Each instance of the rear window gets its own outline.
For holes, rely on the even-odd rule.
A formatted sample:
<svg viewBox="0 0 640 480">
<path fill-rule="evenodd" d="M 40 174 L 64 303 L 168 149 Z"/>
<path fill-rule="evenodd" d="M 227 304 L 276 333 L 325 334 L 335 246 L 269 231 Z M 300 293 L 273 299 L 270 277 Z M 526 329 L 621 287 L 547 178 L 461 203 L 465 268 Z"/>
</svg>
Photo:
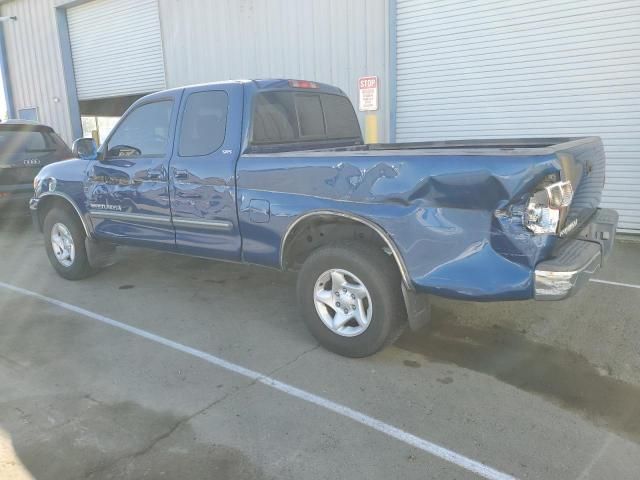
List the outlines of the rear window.
<svg viewBox="0 0 640 480">
<path fill-rule="evenodd" d="M 322 93 L 309 93 L 287 92 L 265 92 L 257 95 L 254 102 L 253 115 L 252 143 L 256 145 L 286 143 L 310 141 L 324 141 L 361 138 L 361 134 L 357 118 L 351 104 L 347 98 L 342 96 Z"/>
<path fill-rule="evenodd" d="M 0 129 L 0 164 L 4 164 L 39 158 L 46 156 L 57 150 L 63 142 L 55 133 L 46 131 L 11 129 Z"/>
<path fill-rule="evenodd" d="M 326 132 L 325 128 L 323 111 L 319 95 L 296 95 L 296 103 L 300 128 L 300 137 L 306 137 L 321 138 L 325 136 Z"/>
<path fill-rule="evenodd" d="M 325 95 L 322 102 L 325 116 L 325 120 L 327 131 L 327 136 L 331 138 L 345 138 L 360 137 L 361 133 L 356 115 L 350 101 L 344 97 L 333 95 Z"/>
</svg>

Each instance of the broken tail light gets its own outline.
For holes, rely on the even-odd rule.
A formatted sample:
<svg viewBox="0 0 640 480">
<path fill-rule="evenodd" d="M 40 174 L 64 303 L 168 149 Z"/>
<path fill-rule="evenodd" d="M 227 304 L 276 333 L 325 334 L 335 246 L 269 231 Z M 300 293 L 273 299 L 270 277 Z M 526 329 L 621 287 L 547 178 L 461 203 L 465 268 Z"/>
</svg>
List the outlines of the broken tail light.
<svg viewBox="0 0 640 480">
<path fill-rule="evenodd" d="M 549 184 L 542 184 L 542 188 L 534 193 L 529 200 L 526 210 L 525 217 L 525 226 L 535 234 L 557 234 L 560 226 L 566 217 L 567 212 L 573 198 L 573 189 L 570 181 L 561 181 Z"/>
</svg>

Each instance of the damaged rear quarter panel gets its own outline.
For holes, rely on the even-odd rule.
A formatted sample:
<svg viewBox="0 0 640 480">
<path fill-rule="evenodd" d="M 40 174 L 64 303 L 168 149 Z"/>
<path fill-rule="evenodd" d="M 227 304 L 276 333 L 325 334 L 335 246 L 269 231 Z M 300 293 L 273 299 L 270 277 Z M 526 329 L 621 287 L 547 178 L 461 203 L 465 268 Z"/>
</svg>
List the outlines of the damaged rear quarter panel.
<svg viewBox="0 0 640 480">
<path fill-rule="evenodd" d="M 359 152 L 302 152 L 242 155 L 237 166 L 238 200 L 245 261 L 279 267 L 280 241 L 290 225 L 300 216 L 316 210 L 327 210 L 352 214 L 368 219 L 384 229 L 399 248 L 415 290 L 451 297 L 479 300 L 511 300 L 531 298 L 533 294 L 532 274 L 534 265 L 553 248 L 553 236 L 532 236 L 523 227 L 517 212 L 543 175 L 559 171 L 558 158 L 553 154 L 502 154 L 498 155 L 419 153 L 408 151 L 363 151 Z M 248 202 L 253 199 L 267 200 L 270 204 L 271 222 L 258 224 L 249 221 Z"/>
</svg>

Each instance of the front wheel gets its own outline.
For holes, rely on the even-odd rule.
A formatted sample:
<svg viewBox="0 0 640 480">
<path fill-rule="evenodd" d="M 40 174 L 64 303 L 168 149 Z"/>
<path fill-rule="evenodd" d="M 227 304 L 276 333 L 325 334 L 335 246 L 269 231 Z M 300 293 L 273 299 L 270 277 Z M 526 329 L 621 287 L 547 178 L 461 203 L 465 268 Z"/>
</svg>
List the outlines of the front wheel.
<svg viewBox="0 0 640 480">
<path fill-rule="evenodd" d="M 67 280 L 77 280 L 87 277 L 94 272 L 89 263 L 85 245 L 86 235 L 77 217 L 66 210 L 55 208 L 47 213 L 43 226 L 43 231 L 46 251 L 50 262 L 58 274 Z"/>
<path fill-rule="evenodd" d="M 397 268 L 391 257 L 385 254 L 382 249 L 364 244 L 347 243 L 322 247 L 312 253 L 305 261 L 299 273 L 297 287 L 298 301 L 305 321 L 312 334 L 327 349 L 344 356 L 361 357 L 371 355 L 396 339 L 406 322 L 406 313 L 401 294 L 401 279 Z"/>
</svg>

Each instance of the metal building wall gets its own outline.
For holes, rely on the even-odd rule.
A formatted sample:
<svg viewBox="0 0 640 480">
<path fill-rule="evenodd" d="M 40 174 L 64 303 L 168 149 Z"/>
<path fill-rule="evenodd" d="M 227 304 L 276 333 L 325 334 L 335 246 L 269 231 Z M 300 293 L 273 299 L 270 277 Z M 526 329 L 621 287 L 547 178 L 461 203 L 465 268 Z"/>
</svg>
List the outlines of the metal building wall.
<svg viewBox="0 0 640 480">
<path fill-rule="evenodd" d="M 176 0 L 159 0 L 167 81 L 168 87 L 226 79 L 279 77 L 309 79 L 336 85 L 345 91 L 355 104 L 357 100 L 357 78 L 366 75 L 378 75 L 380 84 L 380 109 L 378 113 L 379 140 L 388 140 L 388 0 Z"/>
<path fill-rule="evenodd" d="M 607 155 L 607 177 L 602 205 L 619 211 L 621 230 L 640 234 L 640 0 L 587 0 L 564 2 L 553 0 L 488 2 L 473 0 L 397 0 L 397 137 L 399 141 L 464 138 L 570 136 L 598 135 L 602 137 Z"/>
<path fill-rule="evenodd" d="M 57 31 L 55 13 L 56 2 L 52 0 L 17 0 L 2 4 L 0 11 L 3 16 L 17 16 L 17 21 L 8 21 L 3 24 L 10 79 L 16 111 L 23 108 L 37 107 L 40 122 L 50 125 L 69 143 L 72 139 L 71 125 Z"/>
</svg>

